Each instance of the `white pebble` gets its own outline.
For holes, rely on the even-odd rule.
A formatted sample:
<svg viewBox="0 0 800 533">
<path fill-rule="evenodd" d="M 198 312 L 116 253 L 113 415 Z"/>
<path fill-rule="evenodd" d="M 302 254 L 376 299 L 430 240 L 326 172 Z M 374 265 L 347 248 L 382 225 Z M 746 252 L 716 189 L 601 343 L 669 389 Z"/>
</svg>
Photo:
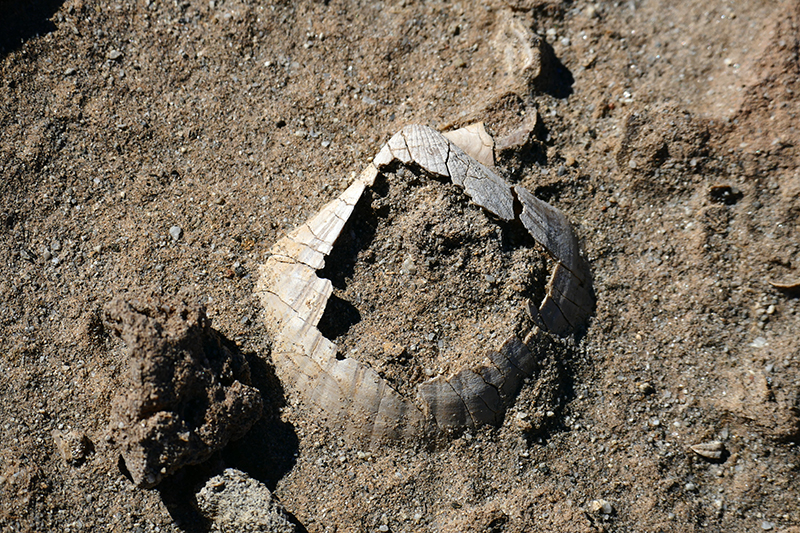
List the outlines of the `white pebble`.
<svg viewBox="0 0 800 533">
<path fill-rule="evenodd" d="M 175 225 L 176 226 L 172 226 L 169 230 L 169 233 L 171 237 L 174 241 L 176 241 L 180 239 L 183 233 L 182 229 L 179 226 Z"/>
<path fill-rule="evenodd" d="M 604 499 L 598 499 L 592 501 L 590 505 L 592 512 L 597 513 L 601 513 L 605 515 L 609 515 L 613 513 L 614 509 L 612 504 L 608 501 Z"/>
</svg>

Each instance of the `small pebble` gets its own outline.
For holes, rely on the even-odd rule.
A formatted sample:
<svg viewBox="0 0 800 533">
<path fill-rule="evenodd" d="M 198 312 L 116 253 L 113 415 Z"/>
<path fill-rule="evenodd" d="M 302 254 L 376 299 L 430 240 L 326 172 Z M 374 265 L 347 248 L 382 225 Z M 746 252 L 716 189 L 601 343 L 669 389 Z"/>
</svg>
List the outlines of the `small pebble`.
<svg viewBox="0 0 800 533">
<path fill-rule="evenodd" d="M 175 225 L 169 229 L 169 233 L 171 237 L 174 241 L 177 241 L 182 237 L 183 233 L 182 229 L 179 226 Z"/>
<path fill-rule="evenodd" d="M 644 394 L 652 394 L 655 390 L 651 383 L 647 382 L 642 382 L 644 383 L 640 383 L 638 387 L 640 391 Z"/>
<path fill-rule="evenodd" d="M 590 505 L 591 511 L 595 513 L 600 513 L 605 515 L 609 515 L 613 513 L 614 509 L 611 503 L 604 499 L 598 499 L 592 501 Z"/>
<path fill-rule="evenodd" d="M 766 346 L 767 342 L 765 338 L 760 336 L 754 339 L 754 340 L 750 345 L 751 347 L 756 348 L 762 348 Z"/>
<path fill-rule="evenodd" d="M 515 419 L 515 424 L 518 429 L 522 431 L 529 431 L 534 427 L 527 412 L 517 412 Z"/>
<path fill-rule="evenodd" d="M 389 528 L 386 524 L 379 526 L 378 531 L 384 533 L 389 531 Z"/>
<path fill-rule="evenodd" d="M 697 486 L 693 483 L 690 482 L 685 485 L 685 490 L 689 492 L 695 491 L 697 487 L 695 487 Z"/>
<path fill-rule="evenodd" d="M 762 530 L 767 531 L 771 530 L 774 528 L 774 524 L 768 521 L 763 521 L 761 525 Z"/>
<path fill-rule="evenodd" d="M 235 274 L 239 277 L 244 277 L 247 273 L 247 269 L 243 266 L 242 266 L 240 262 L 236 261 L 232 266 L 232 268 Z"/>
<path fill-rule="evenodd" d="M 106 58 L 113 61 L 121 58 L 123 54 L 119 51 L 114 49 L 111 50 L 106 53 Z"/>
<path fill-rule="evenodd" d="M 690 446 L 690 450 L 699 455 L 708 459 L 715 460 L 721 459 L 725 453 L 725 449 L 724 444 L 720 441 L 709 441 L 711 442 L 701 443 Z"/>
<path fill-rule="evenodd" d="M 403 273 L 414 275 L 417 271 L 417 269 L 412 258 L 410 257 L 406 257 L 402 264 L 401 269 Z"/>
</svg>

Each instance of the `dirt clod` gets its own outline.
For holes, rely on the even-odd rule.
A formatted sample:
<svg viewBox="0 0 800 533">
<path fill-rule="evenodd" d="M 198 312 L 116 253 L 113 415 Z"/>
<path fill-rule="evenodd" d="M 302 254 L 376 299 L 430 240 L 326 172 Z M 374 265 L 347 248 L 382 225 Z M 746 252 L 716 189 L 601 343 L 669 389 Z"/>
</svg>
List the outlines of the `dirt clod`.
<svg viewBox="0 0 800 533">
<path fill-rule="evenodd" d="M 240 438 L 261 417 L 262 403 L 260 392 L 250 386 L 249 365 L 239 352 L 225 343 L 219 333 L 213 330 L 203 308 L 182 298 L 168 300 L 148 295 L 143 297 L 117 298 L 105 308 L 104 325 L 126 342 L 131 366 L 131 387 L 114 398 L 111 415 L 110 430 L 128 471 L 136 484 L 146 488 L 155 486 L 166 476 L 186 465 L 201 463 L 232 440 Z"/>
</svg>

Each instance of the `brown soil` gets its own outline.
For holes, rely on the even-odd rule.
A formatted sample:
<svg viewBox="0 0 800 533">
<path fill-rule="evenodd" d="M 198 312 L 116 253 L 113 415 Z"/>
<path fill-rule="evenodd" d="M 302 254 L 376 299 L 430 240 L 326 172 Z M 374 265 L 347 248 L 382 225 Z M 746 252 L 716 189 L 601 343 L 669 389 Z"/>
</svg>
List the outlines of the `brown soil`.
<svg viewBox="0 0 800 533">
<path fill-rule="evenodd" d="M 370 365 L 402 393 L 414 399 L 417 384 L 436 375 L 448 376 L 481 360 L 486 351 L 499 349 L 505 340 L 516 334 L 522 339 L 532 327 L 524 301 L 542 302 L 549 272 L 545 254 L 523 228 L 493 221 L 482 209 L 470 203 L 462 188 L 402 169 L 381 179 L 358 205 L 320 276 L 331 278 L 336 290 L 320 323 L 320 332 L 337 343 L 340 357 L 353 357 Z"/>
<path fill-rule="evenodd" d="M 307 531 L 479 531 L 777 531 L 799 525 L 800 353 L 798 292 L 771 285 L 800 281 L 800 185 L 798 117 L 800 9 L 795 1 L 564 2 L 537 0 L 473 3 L 389 1 L 247 3 L 241 0 L 39 2 L 23 18 L 11 2 L 0 2 L 0 209 L 2 359 L 0 363 L 0 530 L 202 531 L 206 526 L 192 502 L 202 483 L 228 465 L 264 482 Z M 522 393 L 500 428 L 485 428 L 436 447 L 357 450 L 315 422 L 274 379 L 253 276 L 273 243 L 339 193 L 391 135 L 410 122 L 442 127 L 479 119 L 499 138 L 538 110 L 541 123 L 534 144 L 499 160 L 504 175 L 564 211 L 577 228 L 592 269 L 598 306 L 589 329 L 555 371 L 560 386 L 544 395 L 533 382 Z M 117 452 L 107 439 L 113 397 L 130 385 L 125 346 L 102 327 L 99 311 L 113 298 L 145 287 L 170 296 L 184 290 L 205 306 L 215 328 L 244 353 L 268 413 L 248 434 L 200 467 L 187 467 L 152 490 L 137 490 L 120 468 Z M 547 83 L 531 84 L 504 59 L 509 16 L 548 40 L 556 60 L 547 63 Z M 721 439 L 728 453 L 714 462 L 688 451 L 689 445 Z M 541 412 L 545 401 L 546 431 L 531 433 L 525 421 Z M 593 509 L 599 498 L 612 504 L 610 515 Z M 76 462 L 67 439 L 83 457 Z"/>
</svg>

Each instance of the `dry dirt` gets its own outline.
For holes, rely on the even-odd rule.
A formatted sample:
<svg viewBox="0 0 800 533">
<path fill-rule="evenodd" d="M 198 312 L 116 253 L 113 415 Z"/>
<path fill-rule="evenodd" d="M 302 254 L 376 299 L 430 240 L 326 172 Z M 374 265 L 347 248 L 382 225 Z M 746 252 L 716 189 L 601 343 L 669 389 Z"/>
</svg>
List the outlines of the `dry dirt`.
<svg viewBox="0 0 800 533">
<path fill-rule="evenodd" d="M 0 213 L 2 358 L 0 362 L 0 529 L 7 531 L 205 531 L 209 525 L 197 512 L 195 494 L 205 481 L 230 465 L 267 484 L 303 531 L 796 531 L 800 525 L 800 309 L 797 290 L 772 286 L 800 282 L 799 61 L 800 6 L 795 0 L 574 2 L 535 0 L 471 2 L 246 2 L 239 0 L 36 1 L 23 3 L 0 0 Z M 440 445 L 356 450 L 311 419 L 275 379 L 253 280 L 271 244 L 341 192 L 392 133 L 413 122 L 444 128 L 478 119 L 499 136 L 538 111 L 541 124 L 533 145 L 499 159 L 504 175 L 562 210 L 575 225 L 592 268 L 598 303 L 593 321 L 558 370 L 559 388 L 547 396 L 552 416 L 543 431 L 529 432 L 521 422 L 541 409 L 542 395 L 532 386 L 524 389 L 502 426 L 464 434 Z M 171 296 L 184 289 L 205 306 L 215 328 L 244 353 L 265 402 L 265 416 L 248 434 L 199 467 L 187 467 L 152 490 L 137 489 L 125 475 L 107 438 L 113 397 L 130 385 L 125 346 L 102 327 L 101 309 L 115 297 L 147 288 Z M 547 39 L 557 59 L 548 63 L 547 83 L 532 84 L 516 69 L 511 18 Z M 715 462 L 688 451 L 689 445 L 721 440 L 727 452 Z M 71 461 L 60 442 L 70 433 L 83 460 Z"/>
</svg>

